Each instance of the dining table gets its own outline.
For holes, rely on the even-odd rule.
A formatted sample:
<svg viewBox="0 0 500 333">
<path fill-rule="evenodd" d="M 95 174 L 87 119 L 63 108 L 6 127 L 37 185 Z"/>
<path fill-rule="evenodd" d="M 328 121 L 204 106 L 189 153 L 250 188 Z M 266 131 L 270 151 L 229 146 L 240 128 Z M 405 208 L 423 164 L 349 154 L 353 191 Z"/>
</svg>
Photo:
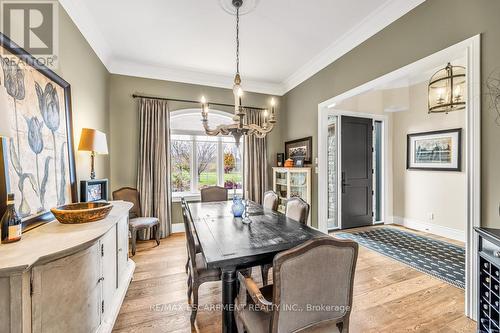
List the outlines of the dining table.
<svg viewBox="0 0 500 333">
<path fill-rule="evenodd" d="M 237 332 L 235 318 L 235 299 L 237 295 L 237 271 L 266 264 L 271 263 L 276 254 L 290 249 L 314 238 L 325 236 L 325 234 L 309 226 L 296 221 L 279 212 L 267 209 L 252 201 L 245 201 L 246 211 L 244 218 L 234 218 L 232 211 L 232 201 L 217 202 L 190 202 L 187 206 L 192 219 L 195 231 L 199 241 L 201 251 L 209 269 L 220 269 L 222 273 L 222 333 L 229 333 Z"/>
</svg>

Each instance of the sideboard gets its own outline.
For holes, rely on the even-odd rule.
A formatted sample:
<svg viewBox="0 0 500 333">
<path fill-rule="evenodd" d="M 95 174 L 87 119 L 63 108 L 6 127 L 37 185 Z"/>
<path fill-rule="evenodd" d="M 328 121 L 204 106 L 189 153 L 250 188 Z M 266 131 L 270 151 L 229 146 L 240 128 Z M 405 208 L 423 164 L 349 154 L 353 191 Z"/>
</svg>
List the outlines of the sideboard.
<svg viewBox="0 0 500 333">
<path fill-rule="evenodd" d="M 80 332 L 84 333 L 99 332 L 111 332 L 135 268 L 134 262 L 128 258 L 128 213 L 133 204 L 126 202 L 113 202 L 113 209 L 106 219 L 96 222 L 74 225 L 63 225 L 56 221 L 50 222 L 24 234 L 20 242 L 0 245 L 0 332 L 25 333 L 30 332 L 37 333 Z"/>
</svg>

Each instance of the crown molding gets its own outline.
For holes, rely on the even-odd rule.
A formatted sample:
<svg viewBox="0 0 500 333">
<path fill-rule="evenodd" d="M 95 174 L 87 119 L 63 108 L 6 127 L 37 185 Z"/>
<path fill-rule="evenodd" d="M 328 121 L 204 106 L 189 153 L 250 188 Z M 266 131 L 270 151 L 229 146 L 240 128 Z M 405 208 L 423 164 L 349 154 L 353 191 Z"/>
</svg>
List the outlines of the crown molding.
<svg viewBox="0 0 500 333">
<path fill-rule="evenodd" d="M 357 25 L 304 65 L 286 79 L 283 83 L 286 92 L 291 90 L 341 57 L 380 31 L 425 1 L 425 0 L 389 0 Z"/>
<path fill-rule="evenodd" d="M 75 24 L 103 64 L 109 71 L 109 62 L 111 61 L 112 55 L 111 49 L 107 43 L 101 32 L 97 28 L 97 26 L 92 18 L 92 17 L 84 3 L 86 1 L 70 0 L 59 0 L 59 2 Z"/>
<path fill-rule="evenodd" d="M 426 0 L 389 0 L 349 31 L 283 81 L 279 83 L 244 79 L 245 91 L 281 96 L 297 86 L 393 22 Z M 228 75 L 204 72 L 191 69 L 156 66 L 121 60 L 114 58 L 111 49 L 102 34 L 98 29 L 83 1 L 73 0 L 59 0 L 59 1 L 101 61 L 110 73 L 193 84 L 232 89 L 233 77 Z"/>
<path fill-rule="evenodd" d="M 146 78 L 170 81 L 208 86 L 222 88 L 233 89 L 233 85 L 234 77 L 228 75 L 202 72 L 194 70 L 143 64 L 122 60 L 113 59 L 110 63 L 108 70 L 113 74 L 118 74 Z M 254 80 L 244 79 L 243 81 L 244 91 L 251 92 L 282 96 L 285 92 L 282 84 Z"/>
</svg>

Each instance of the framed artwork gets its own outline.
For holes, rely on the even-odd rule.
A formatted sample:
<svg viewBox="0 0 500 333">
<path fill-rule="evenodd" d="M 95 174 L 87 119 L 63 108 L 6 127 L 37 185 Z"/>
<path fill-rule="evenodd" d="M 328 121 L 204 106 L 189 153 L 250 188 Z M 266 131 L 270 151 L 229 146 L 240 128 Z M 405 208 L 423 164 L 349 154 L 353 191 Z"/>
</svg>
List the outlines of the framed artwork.
<svg viewBox="0 0 500 333">
<path fill-rule="evenodd" d="M 277 153 L 277 166 L 279 167 L 283 167 L 284 165 L 285 158 L 284 157 L 284 153 Z"/>
<path fill-rule="evenodd" d="M 91 202 L 104 200 L 107 201 L 108 197 L 108 179 L 103 179 L 99 180 L 93 179 L 95 180 L 84 180 L 80 181 L 80 202 Z"/>
<path fill-rule="evenodd" d="M 295 161 L 296 159 L 301 158 L 304 160 L 304 163 L 312 163 L 312 137 L 307 137 L 301 139 L 290 141 L 285 142 L 285 159 L 291 159 Z"/>
<path fill-rule="evenodd" d="M 10 116 L 13 135 L 10 139 L 2 141 L 3 165 L 5 172 L 5 183 L 1 192 L 15 194 L 15 207 L 23 222 L 23 229 L 26 230 L 53 219 L 50 208 L 78 201 L 77 193 L 71 110 L 70 84 L 46 67 L 38 63 L 34 57 L 15 44 L 7 37 L 0 33 L 0 95 L 1 103 L 6 106 Z"/>
<path fill-rule="evenodd" d="M 461 171 L 461 136 L 462 128 L 454 129 L 411 134 L 407 134 L 407 169 L 429 170 L 442 171 Z"/>
</svg>

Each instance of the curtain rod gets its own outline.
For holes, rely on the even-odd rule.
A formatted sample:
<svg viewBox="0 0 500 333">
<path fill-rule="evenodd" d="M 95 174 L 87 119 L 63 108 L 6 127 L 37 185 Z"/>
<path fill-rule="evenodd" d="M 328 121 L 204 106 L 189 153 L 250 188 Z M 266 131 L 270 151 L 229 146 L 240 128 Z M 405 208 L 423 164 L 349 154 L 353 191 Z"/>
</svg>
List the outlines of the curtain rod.
<svg viewBox="0 0 500 333">
<path fill-rule="evenodd" d="M 161 97 L 148 96 L 144 95 L 134 94 L 131 96 L 134 98 L 146 98 L 159 100 L 163 100 L 177 102 L 192 103 L 201 104 L 201 102 L 199 101 L 180 99 Z M 235 105 L 231 104 L 220 103 L 210 102 L 206 102 L 210 105 L 229 107 L 235 108 Z M 245 108 L 249 108 L 257 110 L 268 110 L 265 108 L 256 107 L 250 106 L 242 106 Z"/>
</svg>

